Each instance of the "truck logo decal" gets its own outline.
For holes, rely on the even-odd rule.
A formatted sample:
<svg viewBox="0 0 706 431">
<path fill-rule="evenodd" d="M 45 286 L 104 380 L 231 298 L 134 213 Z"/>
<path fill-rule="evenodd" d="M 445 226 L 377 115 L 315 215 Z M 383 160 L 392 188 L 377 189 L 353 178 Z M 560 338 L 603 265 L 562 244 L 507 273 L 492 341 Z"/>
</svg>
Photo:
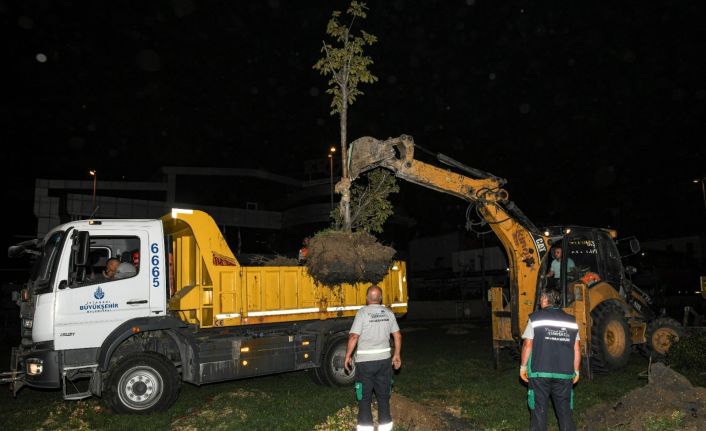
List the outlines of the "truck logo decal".
<svg viewBox="0 0 706 431">
<path fill-rule="evenodd" d="M 160 281 L 159 277 L 160 275 L 160 271 L 159 264 L 160 266 L 159 249 L 159 245 L 156 243 L 152 243 L 150 247 L 152 254 L 150 261 L 151 264 L 152 286 L 156 288 L 160 286 Z"/>
<path fill-rule="evenodd" d="M 93 296 L 96 300 L 94 301 L 88 301 L 84 304 L 79 306 L 79 310 L 84 312 L 89 313 L 103 312 L 113 310 L 119 308 L 119 304 L 112 301 L 104 300 L 106 294 L 100 286 L 94 291 Z"/>
<path fill-rule="evenodd" d="M 539 237 L 535 239 L 535 242 L 537 250 L 541 257 L 544 252 L 546 252 L 546 246 L 542 237 Z"/>
<path fill-rule="evenodd" d="M 216 266 L 237 266 L 237 262 L 233 259 L 229 257 L 219 254 L 212 252 L 213 256 L 213 265 Z"/>
<path fill-rule="evenodd" d="M 98 300 L 104 299 L 103 298 L 105 294 L 101 287 L 99 286 L 94 293 L 94 298 Z"/>
</svg>

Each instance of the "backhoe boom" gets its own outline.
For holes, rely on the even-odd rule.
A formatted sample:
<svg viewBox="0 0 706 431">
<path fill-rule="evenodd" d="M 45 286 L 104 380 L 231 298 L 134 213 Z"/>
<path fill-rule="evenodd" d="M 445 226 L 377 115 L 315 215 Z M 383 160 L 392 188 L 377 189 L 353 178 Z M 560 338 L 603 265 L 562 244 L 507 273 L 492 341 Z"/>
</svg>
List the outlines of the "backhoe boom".
<svg viewBox="0 0 706 431">
<path fill-rule="evenodd" d="M 541 234 L 538 230 L 510 200 L 508 192 L 502 187 L 507 181 L 477 169 L 471 168 L 442 155 L 438 159 L 446 164 L 481 178 L 473 178 L 419 161 L 414 158 L 415 145 L 412 136 L 403 135 L 383 141 L 370 137 L 362 137 L 352 143 L 349 162 L 351 180 L 355 179 L 361 174 L 377 167 L 383 167 L 393 172 L 395 176 L 430 189 L 455 196 L 475 204 L 479 213 L 498 237 L 503 245 L 509 260 L 512 313 L 519 319 L 512 319 L 512 335 L 517 338 L 526 324 L 528 315 L 535 309 L 535 295 L 526 295 L 527 292 L 535 293 L 538 284 L 540 263 L 546 254 L 548 237 Z M 525 287 L 520 289 L 519 282 Z"/>
</svg>

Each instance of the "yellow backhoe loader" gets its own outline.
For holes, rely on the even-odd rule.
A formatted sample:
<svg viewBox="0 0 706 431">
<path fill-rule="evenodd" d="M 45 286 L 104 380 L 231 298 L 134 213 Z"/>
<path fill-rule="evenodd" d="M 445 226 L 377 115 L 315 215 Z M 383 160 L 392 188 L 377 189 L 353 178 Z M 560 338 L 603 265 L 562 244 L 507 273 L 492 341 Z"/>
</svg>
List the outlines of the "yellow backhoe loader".
<svg viewBox="0 0 706 431">
<path fill-rule="evenodd" d="M 502 242 L 509 264 L 509 287 L 491 287 L 489 294 L 491 302 L 493 339 L 496 367 L 503 348 L 518 348 L 529 314 L 539 307 L 539 291 L 548 283 L 547 273 L 551 259 L 550 247 L 560 244 L 564 250 L 558 284 L 564 310 L 576 317 L 580 329 L 581 347 L 586 373 L 622 368 L 627 362 L 634 345 L 658 359 L 664 356 L 672 342 L 683 334 L 681 325 L 674 319 L 656 315 L 650 307 L 651 298 L 630 281 L 629 275 L 635 268 L 623 267 L 618 245 L 626 246 L 631 254 L 639 251 L 639 242 L 633 238 L 618 243 L 615 230 L 574 226 L 559 226 L 540 231 L 509 198 L 508 192 L 503 188 L 507 180 L 465 165 L 442 154 L 435 154 L 437 160 L 449 168 L 437 167 L 415 159 L 415 149 L 423 149 L 415 144 L 411 136 L 404 135 L 382 141 L 371 137 L 363 137 L 352 142 L 349 158 L 351 180 L 378 166 L 392 171 L 396 177 L 468 201 Z"/>
</svg>

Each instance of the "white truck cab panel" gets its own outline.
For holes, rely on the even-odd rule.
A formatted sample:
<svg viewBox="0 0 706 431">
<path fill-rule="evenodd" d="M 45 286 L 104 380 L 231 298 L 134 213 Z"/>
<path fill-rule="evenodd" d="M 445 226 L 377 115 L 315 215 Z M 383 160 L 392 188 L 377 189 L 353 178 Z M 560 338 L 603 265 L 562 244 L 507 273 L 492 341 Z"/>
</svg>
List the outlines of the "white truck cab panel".
<svg viewBox="0 0 706 431">
<path fill-rule="evenodd" d="M 55 349 L 60 350 L 100 347 L 113 330 L 123 323 L 135 318 L 164 315 L 166 310 L 165 273 L 163 252 L 164 242 L 160 221 L 107 220 L 94 225 L 85 221 L 71 223 L 76 232 L 87 231 L 91 238 L 91 243 L 102 257 L 101 261 L 89 262 L 96 265 L 88 268 L 84 277 L 74 282 L 70 282 L 71 263 L 72 243 L 70 239 L 65 242 L 57 268 L 52 292 L 38 297 L 38 305 L 33 336 L 35 342 L 53 338 Z M 110 250 L 110 257 L 120 258 L 122 254 L 138 251 L 140 258 L 136 269 L 124 278 L 105 280 L 100 276 L 106 260 L 102 255 L 106 249 Z M 125 244 L 131 244 L 132 250 L 125 250 Z M 128 266 L 133 263 L 125 262 Z"/>
</svg>

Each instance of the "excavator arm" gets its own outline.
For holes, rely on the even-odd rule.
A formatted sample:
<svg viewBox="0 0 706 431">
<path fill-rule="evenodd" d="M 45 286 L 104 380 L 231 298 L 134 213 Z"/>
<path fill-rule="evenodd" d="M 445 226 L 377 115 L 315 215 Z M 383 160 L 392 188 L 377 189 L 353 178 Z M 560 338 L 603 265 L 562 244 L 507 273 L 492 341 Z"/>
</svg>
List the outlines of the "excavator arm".
<svg viewBox="0 0 706 431">
<path fill-rule="evenodd" d="M 428 164 L 415 159 L 414 155 L 416 146 L 411 136 L 403 135 L 383 141 L 370 137 L 362 137 L 351 143 L 349 157 L 349 170 L 352 181 L 361 174 L 374 168 L 381 167 L 392 171 L 395 176 L 418 185 L 458 197 L 476 205 L 479 213 L 497 236 L 505 249 L 509 262 L 511 298 L 507 307 L 508 314 L 518 317 L 510 319 L 512 336 L 494 333 L 494 339 L 506 341 L 517 340 L 524 329 L 529 314 L 535 309 L 540 277 L 540 263 L 547 253 L 548 237 L 543 235 L 534 225 L 509 199 L 509 194 L 503 187 L 507 180 L 465 165 L 441 154 L 437 154 L 437 160 L 468 175 L 462 174 Z"/>
</svg>

